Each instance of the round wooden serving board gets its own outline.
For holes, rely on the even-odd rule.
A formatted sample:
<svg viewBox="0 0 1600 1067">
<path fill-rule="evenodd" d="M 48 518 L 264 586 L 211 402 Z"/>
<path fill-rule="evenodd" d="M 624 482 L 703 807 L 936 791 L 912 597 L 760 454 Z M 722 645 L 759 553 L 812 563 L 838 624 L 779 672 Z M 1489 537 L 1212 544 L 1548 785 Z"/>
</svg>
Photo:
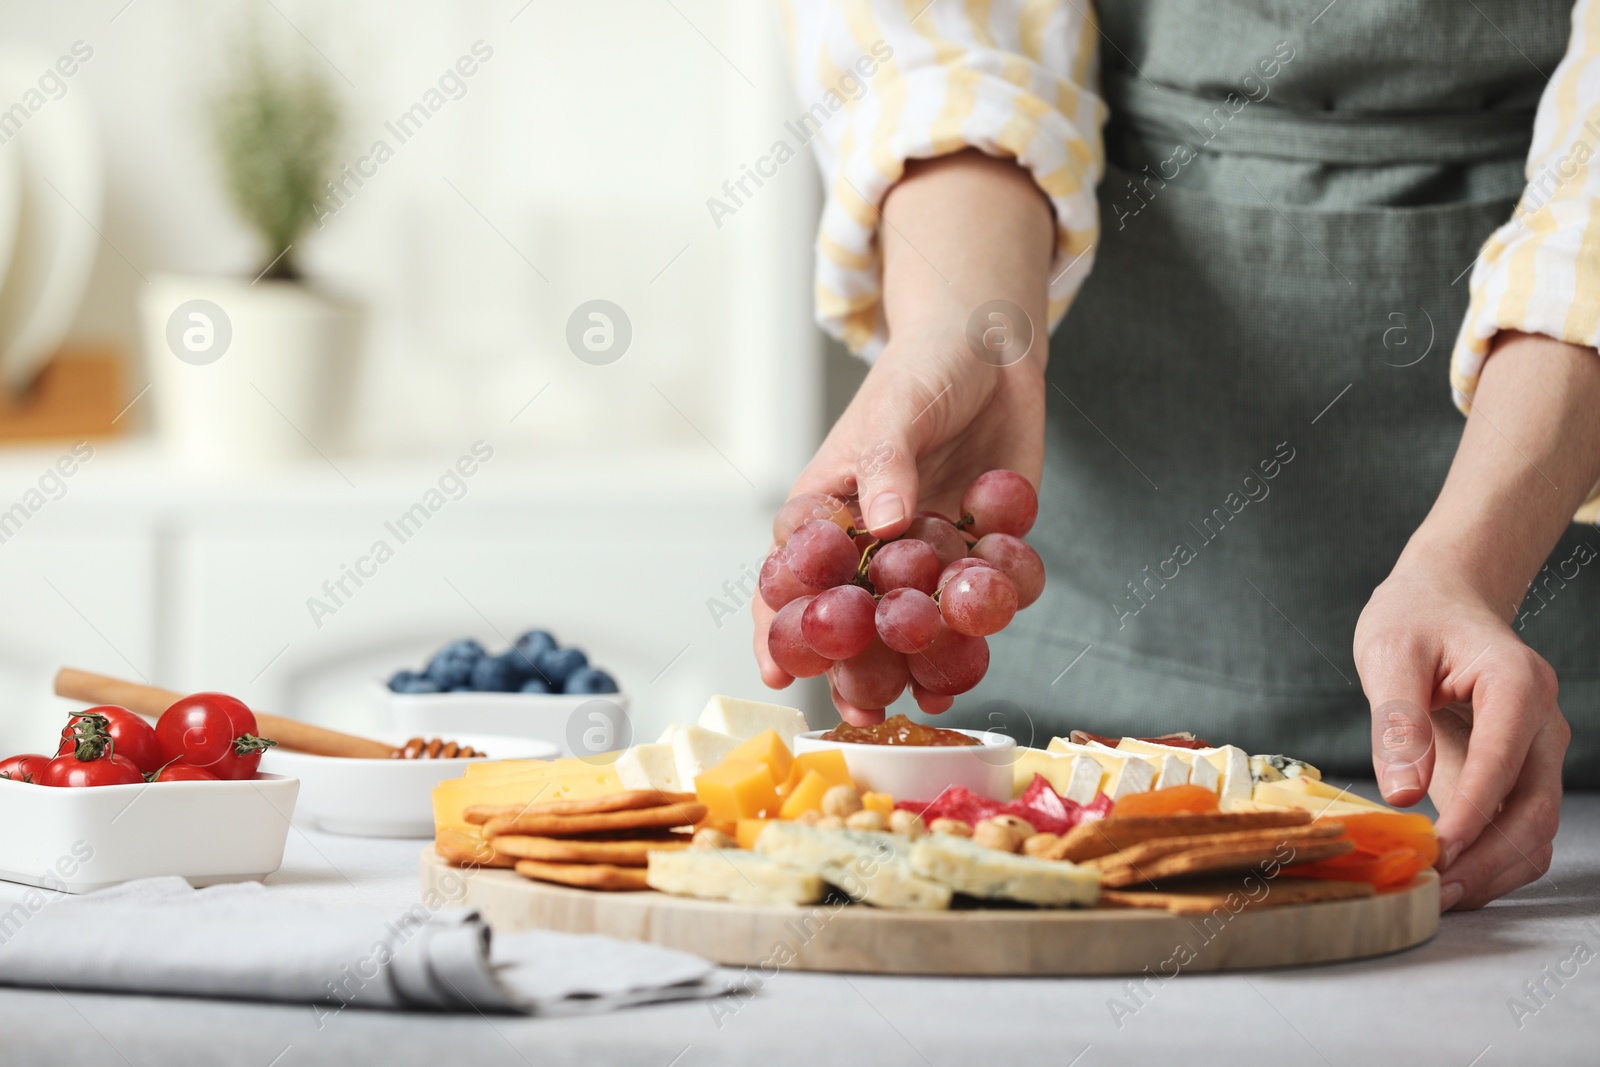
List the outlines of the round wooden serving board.
<svg viewBox="0 0 1600 1067">
<path fill-rule="evenodd" d="M 1369 957 L 1408 948 L 1432 938 L 1439 925 L 1438 877 L 1428 870 L 1406 888 L 1358 900 L 1247 909 L 1218 916 L 1180 917 L 1149 909 L 958 909 L 945 912 L 903 912 L 828 903 L 799 907 L 762 907 L 676 897 L 654 892 L 600 892 L 535 882 L 504 869 L 455 869 L 428 847 L 421 857 L 421 888 L 424 902 L 475 907 L 493 929 L 505 932 L 539 928 L 576 933 L 597 933 L 689 951 L 725 965 L 821 971 L 934 975 L 1056 976 L 1213 971 L 1313 964 Z"/>
</svg>

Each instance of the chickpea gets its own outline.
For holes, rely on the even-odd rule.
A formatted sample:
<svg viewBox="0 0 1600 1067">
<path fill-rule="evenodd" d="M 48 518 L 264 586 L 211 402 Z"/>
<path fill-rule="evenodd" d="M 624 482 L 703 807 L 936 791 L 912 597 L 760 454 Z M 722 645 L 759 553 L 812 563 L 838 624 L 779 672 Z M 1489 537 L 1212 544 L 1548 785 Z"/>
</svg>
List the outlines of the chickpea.
<svg viewBox="0 0 1600 1067">
<path fill-rule="evenodd" d="M 695 832 L 691 842 L 691 847 L 697 849 L 713 849 L 736 848 L 738 842 L 724 832 L 712 827 L 703 827 Z"/>
<path fill-rule="evenodd" d="M 973 829 L 966 823 L 960 820 L 945 818 L 936 818 L 929 827 L 930 832 L 948 834 L 953 836 L 968 837 L 973 836 Z"/>
<path fill-rule="evenodd" d="M 821 811 L 824 816 L 836 816 L 843 819 L 863 809 L 860 796 L 853 787 L 846 785 L 836 785 L 827 790 L 821 798 Z"/>
<path fill-rule="evenodd" d="M 891 832 L 904 835 L 913 840 L 925 835 L 927 831 L 927 826 L 921 816 L 913 812 L 902 809 L 896 809 L 890 815 L 888 821 L 888 827 Z"/>
<path fill-rule="evenodd" d="M 850 829 L 859 830 L 881 831 L 885 829 L 887 824 L 886 820 L 882 813 L 877 811 L 862 810 L 849 815 L 845 820 L 845 826 Z"/>
<path fill-rule="evenodd" d="M 992 818 L 979 821 L 972 831 L 972 839 L 975 844 L 1007 853 L 1015 852 L 1020 844 L 1018 837 L 1009 827 L 996 818 Z"/>
<path fill-rule="evenodd" d="M 1003 825 L 1018 838 L 1018 844 L 1036 833 L 1034 826 L 1023 818 L 1009 814 L 1001 814 L 993 817 L 993 821 Z"/>
<path fill-rule="evenodd" d="M 1051 853 L 1061 840 L 1061 836 L 1051 833 L 1036 833 L 1024 840 L 1022 850 L 1024 854 L 1038 858 L 1051 858 Z"/>
<path fill-rule="evenodd" d="M 821 815 L 814 825 L 819 829 L 842 829 L 846 826 L 844 819 L 836 815 Z"/>
</svg>

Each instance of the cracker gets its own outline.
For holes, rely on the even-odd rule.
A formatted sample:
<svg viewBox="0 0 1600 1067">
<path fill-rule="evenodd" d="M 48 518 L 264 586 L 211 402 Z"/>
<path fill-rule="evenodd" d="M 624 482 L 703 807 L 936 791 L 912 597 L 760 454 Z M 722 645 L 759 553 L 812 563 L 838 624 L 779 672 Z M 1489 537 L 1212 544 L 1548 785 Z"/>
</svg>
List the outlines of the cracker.
<svg viewBox="0 0 1600 1067">
<path fill-rule="evenodd" d="M 1122 888 L 1148 882 L 1154 884 L 1169 880 L 1248 870 L 1276 862 L 1280 865 L 1311 862 L 1344 854 L 1354 850 L 1354 843 L 1347 838 L 1293 842 L 1293 855 L 1286 860 L 1278 854 L 1283 842 L 1268 842 L 1251 845 L 1221 845 L 1189 849 L 1162 856 L 1145 865 L 1119 864 L 1103 867 L 1101 875 L 1101 885 L 1108 888 Z"/>
<path fill-rule="evenodd" d="M 679 834 L 666 839 L 655 837 L 601 841 L 589 839 L 559 838 L 521 835 L 504 835 L 493 838 L 493 849 L 504 856 L 560 863 L 596 863 L 630 867 L 645 867 L 649 852 L 682 850 L 690 846 L 689 835 Z"/>
<path fill-rule="evenodd" d="M 515 859 L 499 852 L 481 837 L 448 827 L 441 827 L 436 831 L 435 851 L 442 857 L 456 866 L 467 867 L 489 867 L 508 868 L 514 865 Z"/>
<path fill-rule="evenodd" d="M 588 814 L 543 814 L 493 817 L 484 824 L 483 835 L 490 839 L 505 835 L 523 835 L 553 837 L 572 837 L 608 831 L 675 827 L 698 823 L 707 813 L 706 806 L 696 801 Z"/>
<path fill-rule="evenodd" d="M 1081 824 L 1068 831 L 1044 858 L 1083 862 L 1151 839 L 1299 825 L 1311 822 L 1311 813 L 1298 809 L 1252 812 L 1182 813 L 1163 815 L 1113 817 L 1100 821 Z"/>
<path fill-rule="evenodd" d="M 539 815 L 566 815 L 591 814 L 648 808 L 669 804 L 695 802 L 696 796 L 692 793 L 681 793 L 652 790 L 628 790 L 585 799 L 553 800 L 517 805 L 469 805 L 463 813 L 468 823 L 483 824 L 496 817 L 515 817 Z"/>
<path fill-rule="evenodd" d="M 1104 868 L 1124 864 L 1141 866 L 1167 855 L 1194 849 L 1227 846 L 1251 846 L 1284 842 L 1292 843 L 1338 838 L 1344 834 L 1343 823 L 1323 821 L 1303 826 L 1239 831 L 1153 839 L 1100 857 L 1083 861 L 1084 865 Z"/>
<path fill-rule="evenodd" d="M 522 858 L 515 865 L 515 872 L 529 879 L 603 891 L 631 891 L 648 889 L 645 867 L 625 867 L 601 863 L 556 863 Z"/>
<path fill-rule="evenodd" d="M 1169 888 L 1132 890 L 1124 889 L 1102 889 L 1100 904 L 1118 907 L 1160 908 L 1177 915 L 1208 915 L 1219 909 L 1235 910 L 1242 900 L 1245 908 L 1284 906 L 1366 898 L 1374 895 L 1375 890 L 1369 883 L 1361 882 L 1283 878 L 1268 882 L 1269 889 L 1264 895 L 1237 879 L 1210 879 L 1191 882 Z"/>
</svg>

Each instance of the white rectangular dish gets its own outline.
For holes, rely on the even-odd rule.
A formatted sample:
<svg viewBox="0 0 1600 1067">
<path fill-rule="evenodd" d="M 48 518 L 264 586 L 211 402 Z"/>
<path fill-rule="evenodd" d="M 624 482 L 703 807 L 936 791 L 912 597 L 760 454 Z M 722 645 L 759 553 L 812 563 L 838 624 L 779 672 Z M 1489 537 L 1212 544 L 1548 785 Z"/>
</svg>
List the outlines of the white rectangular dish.
<svg viewBox="0 0 1600 1067">
<path fill-rule="evenodd" d="M 148 783 L 80 788 L 54 788 L 0 778 L 0 879 L 62 892 L 85 893 L 143 877 L 178 875 L 197 886 L 265 878 L 280 867 L 300 784 L 295 778 L 263 773 L 253 780 Z"/>
<path fill-rule="evenodd" d="M 608 712 L 595 719 L 579 710 L 591 701 L 602 700 L 626 714 L 630 705 L 626 694 L 532 694 L 489 692 L 456 692 L 421 694 L 395 693 L 380 681 L 374 683 L 374 698 L 382 709 L 391 731 L 409 736 L 452 737 L 464 733 L 530 738 L 554 743 L 562 756 L 627 747 L 629 738 L 615 738 L 595 747 L 591 731 L 615 726 L 617 715 Z"/>
</svg>

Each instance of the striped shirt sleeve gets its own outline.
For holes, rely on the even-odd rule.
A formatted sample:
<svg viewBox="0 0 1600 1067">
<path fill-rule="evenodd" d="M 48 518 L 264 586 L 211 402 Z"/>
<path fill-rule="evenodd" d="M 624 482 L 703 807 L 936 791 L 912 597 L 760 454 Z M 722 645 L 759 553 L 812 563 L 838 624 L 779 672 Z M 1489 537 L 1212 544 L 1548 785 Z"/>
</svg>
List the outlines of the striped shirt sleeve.
<svg viewBox="0 0 1600 1067">
<path fill-rule="evenodd" d="M 1452 397 L 1463 412 L 1468 412 L 1495 335 L 1503 329 L 1540 334 L 1576 345 L 1600 346 L 1600 166 L 1590 166 L 1590 159 L 1600 154 L 1600 7 L 1595 0 L 1580 0 L 1574 5 L 1569 45 L 1539 103 L 1526 173 L 1528 184 L 1512 217 L 1488 239 L 1472 271 L 1470 305 L 1451 356 Z M 1592 494 L 1574 521 L 1600 522 L 1600 494 Z"/>
<path fill-rule="evenodd" d="M 800 103 L 805 109 L 791 126 L 806 134 L 821 167 L 826 197 L 817 239 L 816 304 L 818 322 L 856 352 L 874 358 L 888 337 L 881 305 L 881 265 L 878 241 L 879 207 L 910 159 L 931 158 L 974 147 L 996 157 L 1013 158 L 1029 172 L 1055 208 L 1056 244 L 1049 295 L 1051 326 L 1059 321 L 1088 273 L 1099 229 L 1093 190 L 1104 168 L 1100 128 L 1106 108 L 1091 87 L 1096 80 L 1097 32 L 1089 0 L 781 0 Z"/>
</svg>

